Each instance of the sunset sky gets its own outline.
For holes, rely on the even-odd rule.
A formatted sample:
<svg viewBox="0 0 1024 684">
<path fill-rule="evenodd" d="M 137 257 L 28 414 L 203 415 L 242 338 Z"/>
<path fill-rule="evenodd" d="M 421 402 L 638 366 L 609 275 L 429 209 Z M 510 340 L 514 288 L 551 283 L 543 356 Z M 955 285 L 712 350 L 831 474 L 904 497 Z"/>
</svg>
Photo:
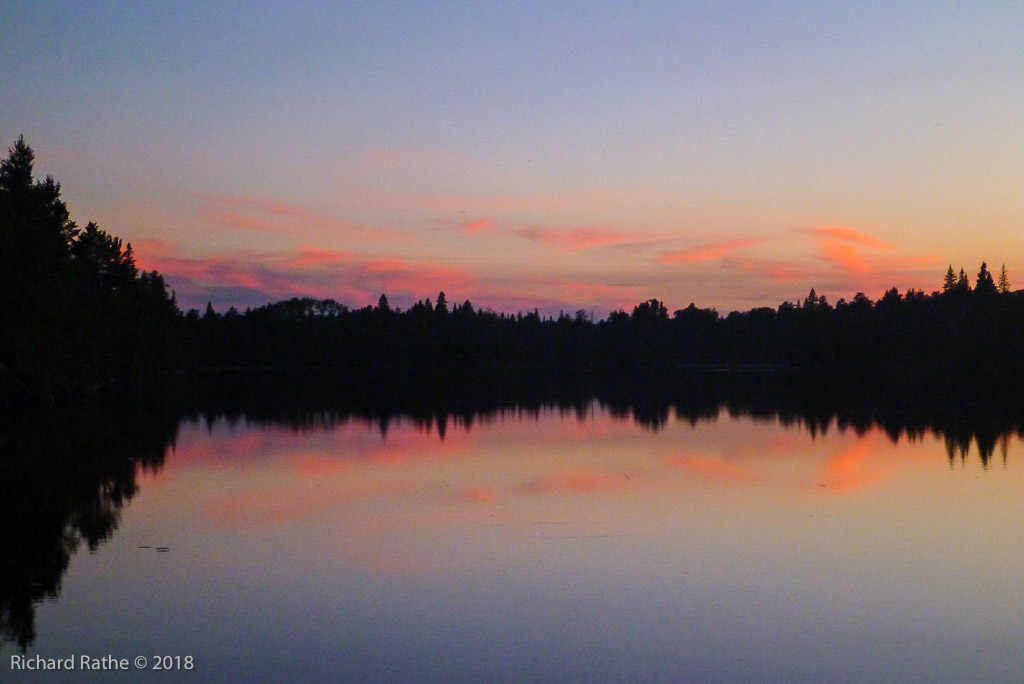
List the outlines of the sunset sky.
<svg viewBox="0 0 1024 684">
<path fill-rule="evenodd" d="M 37 153 L 37 175 L 54 175 L 78 224 L 90 221 L 132 243 L 139 267 L 163 273 L 182 307 L 244 308 L 294 296 L 332 298 L 353 308 L 375 303 L 383 291 L 400 308 L 444 290 L 449 300 L 505 311 L 592 311 L 597 318 L 655 296 L 674 310 L 692 303 L 724 312 L 802 299 L 812 286 L 833 301 L 862 291 L 876 299 L 887 288 L 936 290 L 949 263 L 974 275 L 984 259 L 995 272 L 1005 262 L 1014 288 L 1024 287 L 1024 5 L 1018 1 L 780 2 L 555 2 L 137 3 L 11 2 L 0 5 L 0 142 L 9 147 L 21 133 Z"/>
</svg>

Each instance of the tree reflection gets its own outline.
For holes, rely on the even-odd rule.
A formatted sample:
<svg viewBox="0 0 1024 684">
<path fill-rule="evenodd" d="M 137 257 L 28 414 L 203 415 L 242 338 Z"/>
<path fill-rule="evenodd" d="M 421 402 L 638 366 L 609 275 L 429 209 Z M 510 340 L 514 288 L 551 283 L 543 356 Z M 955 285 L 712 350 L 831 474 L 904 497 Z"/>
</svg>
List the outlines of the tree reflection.
<svg viewBox="0 0 1024 684">
<path fill-rule="evenodd" d="M 398 418 L 441 440 L 454 431 L 468 432 L 506 417 L 536 419 L 552 411 L 585 424 L 598 410 L 656 433 L 673 420 L 695 425 L 724 415 L 773 422 L 817 436 L 850 430 L 859 435 L 878 428 L 894 443 L 920 440 L 932 434 L 943 441 L 950 464 L 965 462 L 974 445 L 983 467 L 989 467 L 998 449 L 1005 464 L 1009 437 L 1024 438 L 1024 401 L 1014 395 L 1002 396 L 986 391 L 923 389 L 910 384 L 807 381 L 802 375 L 776 372 L 725 373 L 699 372 L 632 378 L 627 382 L 577 384 L 508 376 L 419 377 L 260 371 L 256 373 L 222 372 L 198 377 L 170 389 L 47 420 L 0 426 L 0 638 L 24 650 L 35 640 L 35 604 L 57 596 L 72 557 L 83 545 L 94 551 L 116 532 L 123 507 L 137 494 L 139 471 L 160 469 L 181 420 L 204 421 L 210 426 L 220 420 L 284 426 L 296 432 L 330 430 L 354 420 L 375 424 L 383 438 Z M 947 398 L 971 396 L 969 403 Z"/>
<path fill-rule="evenodd" d="M 41 600 L 56 597 L 72 557 L 84 545 L 92 552 L 113 535 L 119 523 L 121 510 L 137 492 L 136 478 L 140 469 L 155 470 L 162 466 L 166 448 L 174 442 L 178 420 L 168 412 L 115 409 L 105 405 L 40 422 L 30 421 L 0 428 L 0 637 L 24 651 L 35 639 L 35 607 Z"/>
<path fill-rule="evenodd" d="M 407 418 L 419 429 L 443 440 L 451 429 L 466 431 L 504 416 L 538 418 L 542 412 L 555 411 L 584 423 L 598 407 L 617 420 L 632 421 L 646 430 L 659 431 L 673 419 L 690 423 L 715 420 L 722 414 L 778 423 L 785 427 L 804 429 L 814 438 L 834 430 L 862 435 L 877 428 L 895 445 L 904 440 L 915 442 L 931 434 L 944 439 L 950 459 L 964 458 L 974 444 L 984 467 L 988 466 L 998 446 L 1013 434 L 1024 437 L 1024 399 L 1014 391 L 1002 395 L 988 387 L 972 387 L 969 380 L 958 378 L 956 388 L 937 387 L 905 377 L 831 378 L 784 372 L 683 372 L 601 382 L 549 382 L 533 378 L 493 375 L 370 377 L 361 374 L 329 375 L 261 371 L 257 373 L 215 373 L 192 385 L 187 400 L 193 420 L 201 417 L 210 423 L 219 418 L 289 426 L 297 431 L 330 427 L 355 418 L 376 425 L 383 438 L 397 417 Z"/>
</svg>

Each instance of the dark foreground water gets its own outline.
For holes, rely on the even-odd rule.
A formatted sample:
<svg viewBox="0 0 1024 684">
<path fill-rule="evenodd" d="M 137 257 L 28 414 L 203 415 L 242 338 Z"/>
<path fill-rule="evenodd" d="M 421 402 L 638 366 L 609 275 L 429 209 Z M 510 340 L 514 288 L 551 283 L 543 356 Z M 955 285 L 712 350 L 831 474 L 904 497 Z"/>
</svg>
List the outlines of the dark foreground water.
<svg viewBox="0 0 1024 684">
<path fill-rule="evenodd" d="M 368 418 L 327 414 L 286 421 L 212 417 L 181 421 L 163 449 L 145 444 L 85 447 L 102 455 L 102 466 L 49 466 L 53 480 L 8 469 L 24 486 L 5 485 L 3 681 L 543 681 L 1024 682 L 1024 446 L 1018 429 L 976 440 L 932 430 L 842 426 L 838 420 L 758 419 L 722 411 L 702 420 L 669 412 L 653 421 L 595 402 L 577 402 L 572 409 L 521 410 L 513 405 L 482 415 Z M 101 660 L 92 666 L 129 664 L 126 672 L 84 672 L 82 655 Z M 70 664 L 74 672 L 17 669 L 29 665 Z M 61 484 L 73 472 L 83 485 Z"/>
</svg>

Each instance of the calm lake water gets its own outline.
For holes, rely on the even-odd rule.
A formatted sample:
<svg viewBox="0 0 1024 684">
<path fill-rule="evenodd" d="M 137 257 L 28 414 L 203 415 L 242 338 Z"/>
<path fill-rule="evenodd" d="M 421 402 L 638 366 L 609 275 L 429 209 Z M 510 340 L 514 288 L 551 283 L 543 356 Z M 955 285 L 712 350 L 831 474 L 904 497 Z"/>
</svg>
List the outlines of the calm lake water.
<svg viewBox="0 0 1024 684">
<path fill-rule="evenodd" d="M 270 421 L 184 420 L 161 462 L 133 464 L 137 492 L 125 500 L 116 529 L 92 551 L 84 545 L 74 554 L 54 596 L 35 602 L 35 637 L 24 651 L 27 657 L 111 656 L 191 656 L 194 669 L 174 674 L 132 671 L 123 675 L 10 671 L 17 643 L 4 643 L 0 668 L 7 681 L 376 681 L 848 681 L 1007 682 L 1024 680 L 1024 445 L 1018 431 L 999 436 L 993 452 L 931 432 L 896 440 L 875 426 L 860 430 L 731 416 L 695 421 L 671 414 L 653 427 L 594 402 L 569 410 L 524 411 L 513 407 L 470 420 L 324 418 L 296 427 Z"/>
</svg>

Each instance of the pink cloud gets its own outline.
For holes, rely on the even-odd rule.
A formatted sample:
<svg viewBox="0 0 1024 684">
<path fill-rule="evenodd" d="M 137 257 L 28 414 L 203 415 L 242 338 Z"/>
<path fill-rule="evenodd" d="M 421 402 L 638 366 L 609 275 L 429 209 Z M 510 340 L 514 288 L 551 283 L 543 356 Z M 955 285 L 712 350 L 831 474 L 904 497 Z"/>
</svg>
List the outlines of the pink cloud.
<svg viewBox="0 0 1024 684">
<path fill-rule="evenodd" d="M 519 229 L 518 234 L 532 241 L 563 246 L 571 251 L 576 251 L 609 245 L 629 243 L 645 239 L 633 234 L 609 231 L 598 228 L 584 227 L 565 229 L 535 226 Z"/>
<path fill-rule="evenodd" d="M 719 243 L 706 244 L 686 250 L 673 252 L 667 252 L 662 255 L 662 260 L 666 262 L 696 262 L 720 259 L 735 250 L 762 243 L 765 239 L 759 238 L 746 238 L 743 239 Z"/>
<path fill-rule="evenodd" d="M 291 235 L 308 233 L 312 230 L 326 230 L 356 237 L 378 239 L 392 239 L 400 236 L 394 231 L 369 227 L 341 218 L 323 213 L 292 203 L 259 198 L 233 195 L 203 195 L 207 205 L 200 212 L 202 217 L 219 226 L 235 230 L 282 233 Z"/>
<path fill-rule="evenodd" d="M 446 288 L 449 292 L 470 290 L 477 281 L 477 277 L 465 269 L 427 262 L 411 262 L 401 259 L 368 259 L 357 266 L 352 278 L 360 282 L 373 281 L 387 284 L 390 288 L 383 291 L 433 294 Z"/>
<path fill-rule="evenodd" d="M 509 312 L 539 309 L 551 316 L 561 310 L 571 313 L 580 308 L 596 308 L 595 314 L 600 317 L 613 308 L 631 307 L 645 295 L 643 288 L 633 283 L 618 284 L 554 278 L 518 278 L 507 281 L 484 278 L 469 270 L 437 262 L 365 256 L 346 250 L 336 250 L 305 243 L 293 250 L 263 251 L 237 250 L 204 255 L 191 255 L 163 241 L 145 240 L 137 242 L 136 257 L 140 268 L 159 271 L 176 290 L 183 307 L 201 307 L 212 299 L 219 311 L 224 305 L 255 306 L 296 296 L 334 299 L 351 306 L 373 305 L 382 292 L 387 294 L 393 306 L 406 306 L 425 296 L 433 297 L 443 289 L 453 302 L 469 298 L 476 307 Z"/>
<path fill-rule="evenodd" d="M 430 262 L 363 257 L 350 252 L 303 245 L 295 251 L 267 252 L 238 251 L 202 256 L 185 256 L 161 241 L 141 241 L 135 253 L 140 268 L 160 271 L 172 286 L 201 300 L 192 304 L 199 305 L 220 292 L 233 292 L 236 296 L 244 293 L 247 300 L 262 303 L 298 296 L 335 299 L 358 306 L 374 302 L 383 291 L 391 295 L 405 293 L 412 297 L 431 295 L 441 290 L 471 291 L 478 281 L 478 277 L 466 270 Z"/>
<path fill-rule="evenodd" d="M 351 252 L 321 248 L 306 244 L 302 244 L 294 257 L 285 259 L 282 263 L 292 268 L 300 269 L 313 268 L 337 263 L 355 258 Z"/>
</svg>

